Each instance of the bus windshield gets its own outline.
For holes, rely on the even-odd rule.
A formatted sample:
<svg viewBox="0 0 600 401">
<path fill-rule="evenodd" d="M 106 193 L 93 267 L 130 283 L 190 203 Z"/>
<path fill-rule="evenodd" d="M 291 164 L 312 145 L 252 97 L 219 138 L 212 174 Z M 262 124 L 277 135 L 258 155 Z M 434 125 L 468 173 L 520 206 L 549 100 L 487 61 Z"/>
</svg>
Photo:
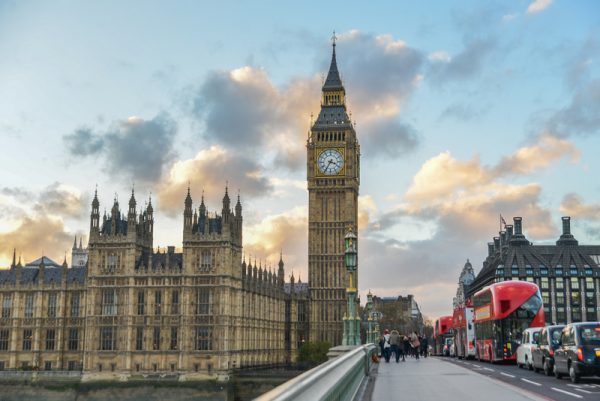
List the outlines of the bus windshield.
<svg viewBox="0 0 600 401">
<path fill-rule="evenodd" d="M 531 323 L 539 311 L 542 305 L 542 300 L 539 291 L 533 295 L 517 309 L 513 312 L 505 319 L 501 320 L 502 339 L 504 343 L 513 343 L 520 344 L 523 332 L 525 329 L 529 328 Z"/>
</svg>

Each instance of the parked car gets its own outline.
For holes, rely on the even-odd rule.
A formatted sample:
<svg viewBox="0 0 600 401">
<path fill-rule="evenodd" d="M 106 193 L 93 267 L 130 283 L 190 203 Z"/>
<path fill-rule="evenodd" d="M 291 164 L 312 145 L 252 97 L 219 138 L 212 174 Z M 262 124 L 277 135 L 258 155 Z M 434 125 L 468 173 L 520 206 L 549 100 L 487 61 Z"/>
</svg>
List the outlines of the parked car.
<svg viewBox="0 0 600 401">
<path fill-rule="evenodd" d="M 553 373 L 554 365 L 554 358 L 555 350 L 560 346 L 560 336 L 565 325 L 551 325 L 543 328 L 538 337 L 538 346 L 531 351 L 531 359 L 534 371 L 539 372 L 541 369 L 548 377 Z"/>
<path fill-rule="evenodd" d="M 522 335 L 521 344 L 518 346 L 517 351 L 516 362 L 518 367 L 521 368 L 525 367 L 531 370 L 533 369 L 532 360 L 532 350 L 537 348 L 537 344 L 540 333 L 542 329 L 540 326 L 535 328 L 531 328 L 525 329 Z"/>
<path fill-rule="evenodd" d="M 573 383 L 578 383 L 581 376 L 600 376 L 600 322 L 582 322 L 569 324 L 564 328 L 561 334 L 561 343 L 555 352 L 555 357 L 554 374 L 558 378 L 568 374 Z"/>
<path fill-rule="evenodd" d="M 453 338 L 446 338 L 443 346 L 442 355 L 445 356 L 454 356 L 454 343 Z"/>
</svg>

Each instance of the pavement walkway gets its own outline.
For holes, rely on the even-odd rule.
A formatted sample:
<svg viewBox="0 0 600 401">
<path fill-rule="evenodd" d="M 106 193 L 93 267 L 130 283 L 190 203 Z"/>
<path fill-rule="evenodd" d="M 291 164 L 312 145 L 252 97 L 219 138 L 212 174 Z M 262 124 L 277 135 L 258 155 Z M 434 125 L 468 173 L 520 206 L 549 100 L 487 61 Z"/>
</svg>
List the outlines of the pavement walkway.
<svg viewBox="0 0 600 401">
<path fill-rule="evenodd" d="M 408 401 L 529 401 L 547 401 L 547 399 L 505 383 L 498 381 L 464 368 L 432 357 L 419 359 L 407 358 L 406 362 L 395 363 L 392 359 L 388 364 L 382 359 L 378 368 L 370 401 L 391 401 L 395 400 Z"/>
</svg>

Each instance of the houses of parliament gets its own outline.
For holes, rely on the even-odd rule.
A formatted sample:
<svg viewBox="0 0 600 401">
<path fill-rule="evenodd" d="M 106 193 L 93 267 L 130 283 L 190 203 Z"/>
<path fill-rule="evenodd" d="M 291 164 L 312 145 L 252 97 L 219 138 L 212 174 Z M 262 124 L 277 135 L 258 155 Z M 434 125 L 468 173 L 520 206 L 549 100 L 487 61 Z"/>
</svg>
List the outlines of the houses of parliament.
<svg viewBox="0 0 600 401">
<path fill-rule="evenodd" d="M 233 205 L 226 187 L 220 213 L 208 213 L 203 196 L 196 208 L 189 190 L 182 195 L 183 207 L 182 252 L 176 252 L 174 247 L 156 251 L 153 246 L 154 214 L 152 202 L 140 209 L 133 190 L 125 210 L 116 198 L 109 214 L 101 214 L 97 192 L 92 200 L 87 248 L 74 241 L 70 267 L 65 259 L 61 265 L 44 256 L 30 263 L 23 263 L 14 256 L 10 269 L 0 269 L 0 370 L 46 370 L 81 372 L 83 380 L 112 379 L 121 380 L 149 374 L 177 375 L 181 380 L 226 377 L 235 369 L 294 362 L 302 344 L 308 341 L 327 341 L 333 346 L 341 344 L 347 282 L 343 248 L 344 236 L 349 226 L 357 228 L 357 201 L 359 181 L 359 147 L 354 128 L 346 111 L 345 92 L 337 67 L 334 38 L 330 68 L 322 89 L 321 111 L 313 125 L 307 143 L 307 176 L 309 210 L 308 259 L 309 283 L 296 282 L 293 276 L 286 283 L 283 257 L 274 270 L 243 257 L 243 214 L 239 194 Z"/>
</svg>

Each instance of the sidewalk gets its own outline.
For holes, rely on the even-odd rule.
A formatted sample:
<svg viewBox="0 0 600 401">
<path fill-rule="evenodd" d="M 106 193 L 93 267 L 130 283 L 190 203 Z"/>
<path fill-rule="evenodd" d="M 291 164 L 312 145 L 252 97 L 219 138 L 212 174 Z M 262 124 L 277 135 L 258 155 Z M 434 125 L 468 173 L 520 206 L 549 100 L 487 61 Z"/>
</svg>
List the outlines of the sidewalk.
<svg viewBox="0 0 600 401">
<path fill-rule="evenodd" d="M 404 362 L 397 363 L 391 359 L 388 364 L 382 359 L 379 365 L 372 395 L 370 401 L 390 401 L 394 400 L 409 401 L 481 401 L 515 401 L 548 400 L 512 386 L 489 378 L 456 365 L 448 363 L 436 358 L 429 357 L 418 360 L 409 358 Z"/>
</svg>

